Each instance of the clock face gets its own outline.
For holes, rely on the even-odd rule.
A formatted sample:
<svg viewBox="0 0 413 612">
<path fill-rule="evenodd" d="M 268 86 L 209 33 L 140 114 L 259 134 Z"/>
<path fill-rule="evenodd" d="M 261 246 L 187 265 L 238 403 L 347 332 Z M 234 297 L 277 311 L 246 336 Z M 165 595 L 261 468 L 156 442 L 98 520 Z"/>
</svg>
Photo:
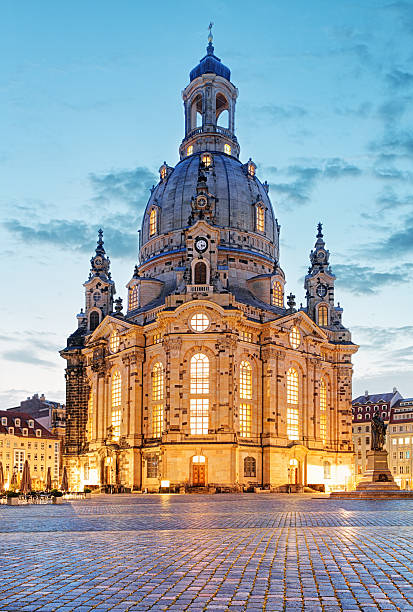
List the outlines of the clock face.
<svg viewBox="0 0 413 612">
<path fill-rule="evenodd" d="M 322 261 L 323 259 L 324 261 L 325 255 L 323 251 L 319 251 L 321 252 L 318 252 L 317 256 L 318 260 Z"/>
<path fill-rule="evenodd" d="M 317 288 L 316 292 L 319 297 L 323 298 L 326 296 L 327 292 L 327 288 L 325 285 L 321 284 L 317 287 Z"/>
<path fill-rule="evenodd" d="M 198 207 L 203 208 L 207 205 L 207 199 L 205 197 L 201 196 L 202 197 L 198 197 L 197 202 Z"/>
<path fill-rule="evenodd" d="M 198 252 L 202 253 L 206 251 L 208 247 L 208 243 L 206 238 L 200 237 L 198 237 L 195 241 L 195 247 Z"/>
</svg>

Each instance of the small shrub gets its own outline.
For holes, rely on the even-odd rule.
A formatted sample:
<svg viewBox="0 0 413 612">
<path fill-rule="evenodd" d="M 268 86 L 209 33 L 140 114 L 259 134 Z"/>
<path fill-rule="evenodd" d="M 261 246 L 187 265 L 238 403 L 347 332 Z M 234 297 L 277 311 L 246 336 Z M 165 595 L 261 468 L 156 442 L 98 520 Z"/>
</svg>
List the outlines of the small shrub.
<svg viewBox="0 0 413 612">
<path fill-rule="evenodd" d="M 62 497 L 63 495 L 64 494 L 60 491 L 56 489 L 52 489 L 50 493 L 52 497 Z"/>
<path fill-rule="evenodd" d="M 15 498 L 19 496 L 19 494 L 17 492 L 13 491 L 7 491 L 6 496 L 8 498 Z"/>
</svg>

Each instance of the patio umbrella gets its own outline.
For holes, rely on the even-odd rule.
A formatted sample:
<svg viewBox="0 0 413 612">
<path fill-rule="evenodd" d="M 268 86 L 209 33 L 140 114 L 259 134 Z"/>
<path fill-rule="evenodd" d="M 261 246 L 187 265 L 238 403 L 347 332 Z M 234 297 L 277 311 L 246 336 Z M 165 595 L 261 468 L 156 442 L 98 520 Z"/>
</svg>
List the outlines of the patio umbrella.
<svg viewBox="0 0 413 612">
<path fill-rule="evenodd" d="M 46 486 L 46 491 L 49 492 L 52 488 L 52 487 L 51 468 L 49 466 L 47 471 Z"/>
<path fill-rule="evenodd" d="M 21 482 L 20 489 L 23 494 L 26 495 L 31 491 L 31 480 L 29 464 L 27 459 L 26 458 L 24 465 Z"/>
<path fill-rule="evenodd" d="M 67 492 L 68 490 L 68 479 L 66 466 L 64 466 L 63 470 L 63 474 L 60 488 L 62 492 Z"/>
<path fill-rule="evenodd" d="M 15 471 L 13 471 L 10 483 L 10 487 L 12 491 L 13 490 L 16 488 L 17 488 L 18 481 L 17 480 L 17 475 Z"/>
<path fill-rule="evenodd" d="M 0 493 L 4 492 L 5 489 L 4 484 L 4 475 L 2 462 L 0 460 Z"/>
</svg>

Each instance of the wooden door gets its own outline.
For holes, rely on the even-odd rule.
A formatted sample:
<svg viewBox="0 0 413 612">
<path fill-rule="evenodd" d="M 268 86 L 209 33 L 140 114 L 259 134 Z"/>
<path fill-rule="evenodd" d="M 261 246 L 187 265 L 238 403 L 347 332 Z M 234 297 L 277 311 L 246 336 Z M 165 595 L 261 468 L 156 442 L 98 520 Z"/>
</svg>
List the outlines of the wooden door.
<svg viewBox="0 0 413 612">
<path fill-rule="evenodd" d="M 193 485 L 196 486 L 205 486 L 205 464 L 193 464 Z"/>
</svg>

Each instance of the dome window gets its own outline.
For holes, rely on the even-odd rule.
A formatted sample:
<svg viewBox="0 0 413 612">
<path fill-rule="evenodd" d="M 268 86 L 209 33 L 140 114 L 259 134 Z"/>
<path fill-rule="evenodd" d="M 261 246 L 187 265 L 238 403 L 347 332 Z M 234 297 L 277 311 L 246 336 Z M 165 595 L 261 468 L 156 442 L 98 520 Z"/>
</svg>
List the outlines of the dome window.
<svg viewBox="0 0 413 612">
<path fill-rule="evenodd" d="M 193 154 L 193 145 L 189 145 L 187 148 L 187 156 L 189 156 Z"/>
<path fill-rule="evenodd" d="M 152 208 L 151 213 L 150 211 L 149 226 L 149 233 L 150 237 L 156 235 L 157 231 L 157 212 L 155 208 Z"/>
<path fill-rule="evenodd" d="M 207 330 L 210 324 L 210 321 L 206 314 L 202 313 L 197 313 L 191 317 L 190 322 L 190 326 L 192 330 L 199 333 L 199 332 L 203 332 Z"/>
<path fill-rule="evenodd" d="M 283 306 L 283 289 L 281 283 L 278 281 L 274 281 L 272 285 L 272 290 L 271 301 L 272 305 L 282 308 Z"/>
<path fill-rule="evenodd" d="M 211 167 L 212 163 L 212 159 L 211 155 L 207 154 L 203 154 L 201 158 L 201 162 L 202 162 L 204 168 L 207 169 Z"/>
<path fill-rule="evenodd" d="M 256 230 L 259 232 L 264 232 L 265 230 L 265 211 L 264 206 L 260 203 L 256 205 Z"/>
<path fill-rule="evenodd" d="M 231 155 L 231 146 L 228 144 L 224 144 L 224 153 L 228 155 Z"/>
<path fill-rule="evenodd" d="M 248 162 L 247 167 L 248 175 L 252 177 L 254 177 L 256 173 L 256 165 L 250 158 Z"/>
<path fill-rule="evenodd" d="M 301 336 L 300 332 L 298 328 L 294 326 L 295 327 L 292 327 L 289 334 L 289 338 L 290 344 L 293 349 L 297 349 L 300 345 L 301 341 Z"/>
<path fill-rule="evenodd" d="M 130 289 L 129 294 L 129 311 L 133 310 L 139 306 L 139 287 L 136 285 Z"/>
</svg>

